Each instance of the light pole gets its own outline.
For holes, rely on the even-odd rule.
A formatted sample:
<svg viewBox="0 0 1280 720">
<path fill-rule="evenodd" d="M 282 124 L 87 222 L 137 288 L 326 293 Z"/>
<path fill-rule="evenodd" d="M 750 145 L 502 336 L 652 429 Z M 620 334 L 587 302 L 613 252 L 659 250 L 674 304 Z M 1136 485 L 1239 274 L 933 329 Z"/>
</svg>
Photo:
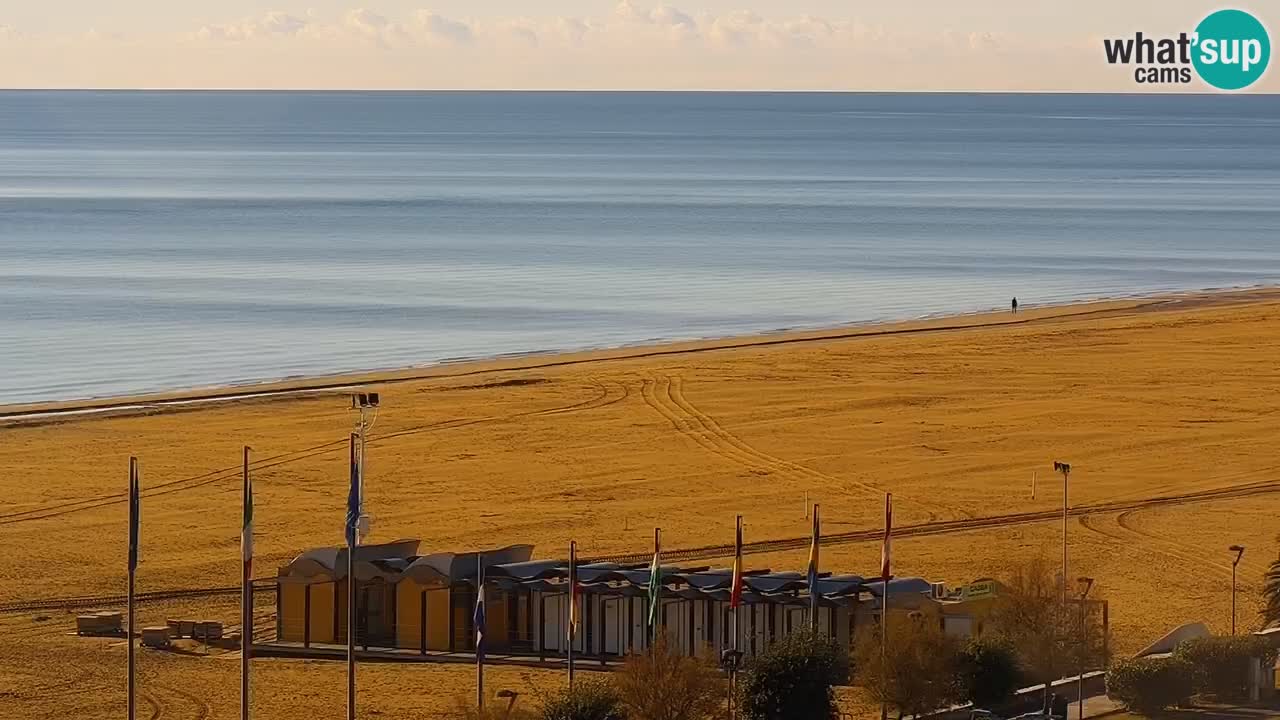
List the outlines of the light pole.
<svg viewBox="0 0 1280 720">
<path fill-rule="evenodd" d="M 1236 635 L 1237 628 L 1236 623 L 1236 587 L 1237 567 L 1240 562 L 1245 551 L 1245 547 L 1241 545 L 1231 545 L 1228 550 L 1237 553 L 1232 563 L 1231 605 L 1231 635 Z"/>
<path fill-rule="evenodd" d="M 366 434 L 373 424 L 367 421 L 367 413 L 371 410 L 375 412 L 374 419 L 376 423 L 376 414 L 380 404 L 380 393 L 351 393 L 352 409 L 359 411 L 359 425 L 358 432 L 359 438 L 358 473 L 360 488 L 362 534 L 367 534 L 369 521 L 364 512 L 363 504 L 364 494 Z"/>
<path fill-rule="evenodd" d="M 1094 583 L 1094 579 L 1090 577 L 1080 577 L 1077 581 L 1084 586 L 1080 598 L 1080 640 L 1079 663 L 1078 692 L 1078 720 L 1084 720 L 1084 701 L 1083 684 L 1088 648 L 1086 613 L 1086 603 L 1087 597 Z"/>
<path fill-rule="evenodd" d="M 347 511 L 355 517 L 348 517 L 347 540 L 347 659 L 348 669 L 347 720 L 356 720 L 356 671 L 355 648 L 358 623 L 357 594 L 357 582 L 355 574 L 355 555 L 362 535 L 368 533 L 368 519 L 364 512 L 364 450 L 367 427 L 365 420 L 366 410 L 379 406 L 379 395 L 375 393 L 352 393 L 352 409 L 360 412 L 359 433 L 352 433 L 349 452 L 355 502 Z"/>
<path fill-rule="evenodd" d="M 1054 460 L 1053 467 L 1055 472 L 1060 472 L 1063 477 L 1063 499 L 1062 522 L 1062 602 L 1065 609 L 1068 595 L 1067 590 L 1068 555 L 1067 536 L 1068 510 L 1068 486 L 1071 464 Z"/>
</svg>

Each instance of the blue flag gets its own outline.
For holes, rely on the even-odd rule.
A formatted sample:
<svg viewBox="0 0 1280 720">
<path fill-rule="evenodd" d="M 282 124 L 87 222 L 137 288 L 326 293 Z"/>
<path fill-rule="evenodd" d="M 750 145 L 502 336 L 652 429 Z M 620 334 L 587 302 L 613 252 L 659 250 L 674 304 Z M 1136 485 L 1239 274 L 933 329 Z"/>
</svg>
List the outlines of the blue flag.
<svg viewBox="0 0 1280 720">
<path fill-rule="evenodd" d="M 483 578 L 480 578 L 473 619 L 475 630 L 475 652 L 477 661 L 483 660 L 484 654 L 484 639 L 486 631 L 485 616 L 485 604 Z"/>
<path fill-rule="evenodd" d="M 128 567 L 131 572 L 137 569 L 139 555 L 140 513 L 140 484 L 136 460 L 131 458 L 130 468 L 129 509 L 129 534 Z"/>
<path fill-rule="evenodd" d="M 361 503 L 358 465 L 355 458 L 355 442 L 353 434 L 350 468 L 350 485 L 346 516 L 346 538 L 349 545 L 354 547 L 358 539 L 358 527 L 361 511 Z"/>
</svg>

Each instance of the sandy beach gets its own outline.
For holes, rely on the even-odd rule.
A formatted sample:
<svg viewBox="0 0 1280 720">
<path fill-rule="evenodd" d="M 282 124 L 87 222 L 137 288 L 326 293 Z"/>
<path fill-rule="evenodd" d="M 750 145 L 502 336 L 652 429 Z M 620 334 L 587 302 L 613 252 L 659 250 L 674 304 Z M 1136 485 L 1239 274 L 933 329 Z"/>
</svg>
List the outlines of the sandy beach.
<svg viewBox="0 0 1280 720">
<path fill-rule="evenodd" d="M 918 530 L 894 543 L 897 572 L 954 584 L 1002 574 L 1030 557 L 1060 555 L 1062 489 L 1051 462 L 1071 462 L 1070 574 L 1093 576 L 1110 604 L 1115 649 L 1133 651 L 1179 623 L 1203 620 L 1218 632 L 1230 628 L 1230 544 L 1248 546 L 1240 571 L 1240 624 L 1255 625 L 1263 571 L 1276 554 L 1280 482 L 1271 446 L 1280 432 L 1280 291 L 1254 290 L 1115 301 L 872 326 L 484 362 L 254 386 L 259 397 L 232 398 L 245 388 L 0 408 L 0 538 L 10 550 L 0 568 L 0 603 L 124 593 L 127 458 L 136 454 L 143 467 L 141 591 L 232 586 L 239 580 L 239 449 L 252 445 L 257 496 L 256 576 L 264 579 L 304 548 L 340 543 L 346 490 L 346 439 L 355 421 L 344 388 L 358 384 L 383 395 L 370 436 L 367 489 L 373 542 L 420 536 L 424 547 L 448 551 L 529 541 L 539 556 L 562 556 L 572 538 L 590 558 L 645 552 L 656 525 L 672 550 L 730 543 L 735 514 L 744 514 L 748 543 L 804 537 L 806 499 L 822 503 L 825 533 L 824 570 L 872 573 L 880 547 L 859 533 L 880 527 L 884 491 L 896 494 L 895 522 Z M 0 612 L 0 716 L 118 718 L 123 711 L 124 649 L 120 642 L 75 638 L 73 611 Z M 143 652 L 141 682 L 157 718 L 230 718 L 236 714 L 236 663 L 217 657 Z M 437 717 L 472 686 L 470 667 L 377 665 L 361 669 L 363 707 L 397 719 Z M 263 659 L 255 665 L 256 707 L 271 718 L 332 717 L 343 691 L 340 664 Z M 143 604 L 140 618 L 150 624 L 178 612 L 234 622 L 235 598 Z M 760 546 L 747 565 L 800 571 L 807 550 Z M 558 679 L 544 670 L 495 669 L 493 686 L 546 687 Z M 262 594 L 260 621 L 270 626 L 271 594 Z"/>
</svg>

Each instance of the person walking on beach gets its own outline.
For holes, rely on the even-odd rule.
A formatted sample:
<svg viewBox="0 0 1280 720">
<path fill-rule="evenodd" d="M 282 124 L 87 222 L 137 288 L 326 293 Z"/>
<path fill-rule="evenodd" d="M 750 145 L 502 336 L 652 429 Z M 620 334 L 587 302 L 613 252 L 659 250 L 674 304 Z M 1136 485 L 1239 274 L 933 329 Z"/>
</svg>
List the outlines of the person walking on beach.
<svg viewBox="0 0 1280 720">
<path fill-rule="evenodd" d="M 1016 296 L 1012 300 L 1011 305 L 1012 313 L 1015 314 L 1018 312 L 1018 307 L 1019 305 Z"/>
</svg>

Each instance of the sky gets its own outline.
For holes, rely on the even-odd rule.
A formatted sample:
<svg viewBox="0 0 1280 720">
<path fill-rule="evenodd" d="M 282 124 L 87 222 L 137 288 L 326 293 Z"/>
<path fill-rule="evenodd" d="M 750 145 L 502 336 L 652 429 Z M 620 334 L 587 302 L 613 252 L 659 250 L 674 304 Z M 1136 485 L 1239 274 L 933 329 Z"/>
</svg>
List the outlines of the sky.
<svg viewBox="0 0 1280 720">
<path fill-rule="evenodd" d="M 1129 68 L 1106 64 L 1102 38 L 1187 32 L 1219 5 L 1191 0 L 894 0 L 231 0 L 0 0 L 0 88 L 520 89 L 710 89 L 914 91 L 1142 91 Z M 1232 6 L 1251 11 L 1268 24 L 1274 44 L 1280 7 L 1257 1 Z M 1250 91 L 1280 92 L 1280 72 L 1273 67 Z M 1183 86 L 1157 86 L 1156 91 L 1206 90 L 1199 82 Z"/>
</svg>

